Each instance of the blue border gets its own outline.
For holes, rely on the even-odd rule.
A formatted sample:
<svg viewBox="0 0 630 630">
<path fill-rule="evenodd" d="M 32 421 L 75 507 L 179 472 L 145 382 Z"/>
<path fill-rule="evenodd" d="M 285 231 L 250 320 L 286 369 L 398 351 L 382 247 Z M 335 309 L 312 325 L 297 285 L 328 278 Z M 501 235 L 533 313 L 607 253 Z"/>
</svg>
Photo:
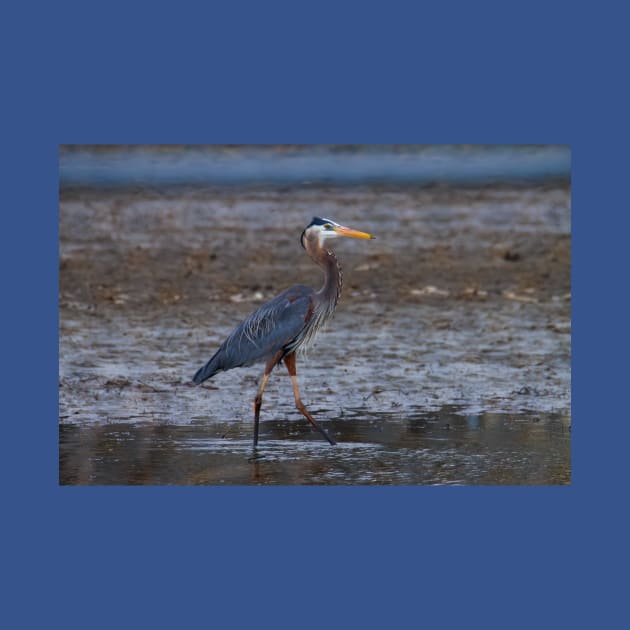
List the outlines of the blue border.
<svg viewBox="0 0 630 630">
<path fill-rule="evenodd" d="M 625 144 L 614 153 L 605 141 L 627 128 L 621 85 L 625 20 L 590 14 L 571 3 L 532 3 L 508 9 L 504 3 L 439 3 L 440 9 L 394 3 L 312 4 L 299 11 L 294 3 L 214 3 L 200 15 L 194 5 L 146 3 L 89 7 L 71 2 L 4 10 L 4 59 L 20 59 L 8 69 L 3 121 L 8 128 L 3 164 L 5 285 L 6 389 L 10 396 L 5 418 L 5 571 L 11 584 L 4 613 L 28 627 L 59 621 L 66 627 L 177 626 L 249 627 L 273 622 L 274 627 L 390 627 L 422 624 L 431 627 L 564 627 L 576 621 L 613 619 L 623 600 L 613 569 L 627 547 L 626 488 L 616 488 L 626 476 L 627 412 L 614 393 L 623 389 L 627 372 L 622 344 L 628 316 L 615 299 L 628 285 L 611 278 L 611 269 L 626 268 L 625 217 L 616 213 L 627 208 Z M 574 485 L 566 488 L 238 488 L 60 488 L 57 484 L 57 144 L 82 142 L 133 143 L 280 142 L 569 143 L 573 150 L 574 424 Z M 615 362 L 606 354 L 611 348 L 623 351 Z"/>
</svg>

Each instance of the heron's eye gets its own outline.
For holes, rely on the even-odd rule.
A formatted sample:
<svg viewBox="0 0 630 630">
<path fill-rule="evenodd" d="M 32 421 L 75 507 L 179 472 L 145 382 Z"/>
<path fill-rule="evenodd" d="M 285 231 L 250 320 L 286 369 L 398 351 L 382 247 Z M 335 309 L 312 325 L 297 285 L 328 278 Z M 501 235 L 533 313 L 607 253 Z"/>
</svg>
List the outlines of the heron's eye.
<svg viewBox="0 0 630 630">
<path fill-rule="evenodd" d="M 325 223 L 323 226 L 324 229 L 328 230 L 332 229 L 332 225 L 329 223 Z"/>
</svg>

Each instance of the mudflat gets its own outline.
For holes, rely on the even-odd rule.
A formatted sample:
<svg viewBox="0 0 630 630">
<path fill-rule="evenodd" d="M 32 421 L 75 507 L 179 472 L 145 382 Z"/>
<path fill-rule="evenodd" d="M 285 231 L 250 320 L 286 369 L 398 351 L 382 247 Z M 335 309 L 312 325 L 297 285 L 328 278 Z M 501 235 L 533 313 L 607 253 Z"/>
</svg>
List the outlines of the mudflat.
<svg viewBox="0 0 630 630">
<path fill-rule="evenodd" d="M 194 441 L 191 428 L 202 430 L 207 454 L 238 454 L 238 466 L 212 468 L 212 459 L 193 471 L 165 476 L 156 465 L 139 476 L 141 483 L 412 483 L 568 483 L 570 477 L 570 354 L 571 350 L 570 191 L 568 183 L 466 187 L 320 186 L 123 189 L 66 188 L 60 192 L 60 480 L 65 483 L 134 483 L 125 468 L 99 477 L 98 451 L 112 431 L 144 432 L 143 444 L 151 451 L 151 437 L 168 427 Z M 320 287 L 322 275 L 300 246 L 300 233 L 314 215 L 325 217 L 377 236 L 375 241 L 338 240 L 333 244 L 343 270 L 344 287 L 335 316 L 297 367 L 303 398 L 321 425 L 365 454 L 344 453 L 366 467 L 362 478 L 347 467 L 319 466 L 319 476 L 308 466 L 255 478 L 245 456 L 252 432 L 252 403 L 263 368 L 258 366 L 222 373 L 196 388 L 189 379 L 214 352 L 231 329 L 259 305 L 294 283 Z M 469 439 L 479 439 L 486 425 L 496 441 L 504 428 L 507 440 L 523 430 L 544 449 L 551 433 L 556 440 L 548 467 L 536 449 L 521 469 L 498 460 L 482 474 L 465 463 L 451 470 L 439 466 L 406 474 L 395 456 L 404 453 L 411 471 L 418 461 L 409 450 L 435 458 L 431 440 L 446 440 L 452 462 L 458 452 L 451 440 L 468 436 L 459 454 L 478 455 Z M 306 443 L 309 449 L 329 448 L 295 410 L 286 370 L 278 366 L 266 390 L 261 419 L 261 444 Z M 269 465 L 283 457 L 276 450 L 265 454 Z M 374 473 L 373 457 L 391 462 Z"/>
</svg>

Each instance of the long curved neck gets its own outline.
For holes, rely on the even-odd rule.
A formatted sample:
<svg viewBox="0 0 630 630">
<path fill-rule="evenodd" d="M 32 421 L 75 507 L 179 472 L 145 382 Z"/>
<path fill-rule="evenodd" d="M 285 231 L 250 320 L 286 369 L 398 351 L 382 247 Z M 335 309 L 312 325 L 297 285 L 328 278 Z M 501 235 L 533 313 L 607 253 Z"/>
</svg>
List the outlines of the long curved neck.
<svg viewBox="0 0 630 630">
<path fill-rule="evenodd" d="M 340 295 L 342 287 L 342 274 L 340 265 L 336 257 L 333 252 L 322 247 L 317 240 L 309 240 L 306 241 L 306 250 L 310 257 L 323 269 L 325 277 L 323 285 L 317 295 L 333 309 L 336 305 Z"/>
</svg>

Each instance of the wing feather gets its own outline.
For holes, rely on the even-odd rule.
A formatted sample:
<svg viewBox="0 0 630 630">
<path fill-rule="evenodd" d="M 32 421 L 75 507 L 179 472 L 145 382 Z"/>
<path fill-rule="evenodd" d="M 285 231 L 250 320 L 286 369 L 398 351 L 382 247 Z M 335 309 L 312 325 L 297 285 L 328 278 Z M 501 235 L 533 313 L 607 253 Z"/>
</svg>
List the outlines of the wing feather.
<svg viewBox="0 0 630 630">
<path fill-rule="evenodd" d="M 235 328 L 208 363 L 198 371 L 193 379 L 197 384 L 219 372 L 243 366 L 248 366 L 260 361 L 268 360 L 282 350 L 290 351 L 291 347 L 303 334 L 313 312 L 313 297 L 315 292 L 310 288 L 303 285 L 298 285 L 288 289 L 260 307 Z"/>
</svg>

